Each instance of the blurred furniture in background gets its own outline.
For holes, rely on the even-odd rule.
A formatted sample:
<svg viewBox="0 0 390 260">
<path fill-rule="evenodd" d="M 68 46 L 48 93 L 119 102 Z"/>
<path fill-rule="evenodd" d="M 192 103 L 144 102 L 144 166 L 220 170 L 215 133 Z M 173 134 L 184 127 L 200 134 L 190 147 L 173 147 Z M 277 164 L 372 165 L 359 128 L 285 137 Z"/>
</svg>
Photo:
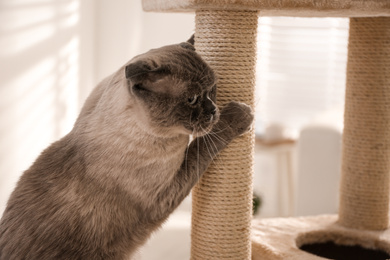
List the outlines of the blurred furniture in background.
<svg viewBox="0 0 390 260">
<path fill-rule="evenodd" d="M 295 182 L 295 165 L 296 141 L 285 136 L 285 130 L 283 126 L 279 125 L 272 125 L 266 128 L 264 136 L 256 136 L 255 143 L 255 162 L 254 185 L 254 192 L 262 196 L 263 205 L 260 211 L 259 217 L 283 216 L 293 216 L 294 210 Z"/>
<path fill-rule="evenodd" d="M 337 213 L 339 192 L 339 184 L 341 165 L 341 131 L 331 125 L 318 125 L 314 124 L 306 126 L 302 129 L 297 143 L 297 177 L 295 197 L 295 210 L 294 215 L 299 216 L 325 214 L 333 214 Z"/>
</svg>

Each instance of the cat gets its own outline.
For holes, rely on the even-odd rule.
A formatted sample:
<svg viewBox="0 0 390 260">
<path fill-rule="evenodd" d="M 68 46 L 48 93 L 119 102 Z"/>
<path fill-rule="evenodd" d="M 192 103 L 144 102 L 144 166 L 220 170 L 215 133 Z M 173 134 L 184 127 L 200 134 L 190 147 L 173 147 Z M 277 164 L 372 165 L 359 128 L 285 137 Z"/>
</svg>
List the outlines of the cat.
<svg viewBox="0 0 390 260">
<path fill-rule="evenodd" d="M 130 259 L 150 236 L 159 227 L 190 192 L 218 152 L 228 145 L 231 140 L 247 131 L 251 127 L 253 115 L 249 106 L 236 102 L 230 102 L 220 111 L 216 105 L 216 75 L 206 62 L 196 53 L 190 41 L 154 49 L 135 57 L 113 74 L 99 83 L 87 99 L 71 131 L 61 139 L 46 148 L 33 164 L 21 177 L 7 204 L 0 223 L 0 260 L 95 259 Z"/>
</svg>

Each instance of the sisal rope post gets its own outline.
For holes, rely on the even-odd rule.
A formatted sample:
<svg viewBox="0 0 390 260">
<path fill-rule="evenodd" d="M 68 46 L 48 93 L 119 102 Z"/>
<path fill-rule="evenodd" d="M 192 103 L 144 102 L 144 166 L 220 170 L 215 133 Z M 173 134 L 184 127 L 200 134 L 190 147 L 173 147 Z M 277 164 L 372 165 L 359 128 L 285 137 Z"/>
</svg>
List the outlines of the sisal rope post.
<svg viewBox="0 0 390 260">
<path fill-rule="evenodd" d="M 375 17 L 373 18 L 350 18 L 349 52 L 348 56 L 346 93 L 344 123 L 343 146 L 343 156 L 339 216 L 339 223 L 350 228 L 376 230 L 380 230 L 388 228 L 389 196 L 390 146 L 390 17 Z"/>
<path fill-rule="evenodd" d="M 254 132 L 252 131 L 234 140 L 216 159 L 193 190 L 192 227 L 191 238 L 192 242 L 191 249 L 191 259 L 203 260 L 208 259 L 237 259 L 242 260 L 251 258 L 250 229 L 252 214 L 252 187 L 254 140 Z M 196 17 L 195 47 L 197 51 L 215 71 L 218 77 L 217 98 L 218 107 L 222 107 L 232 100 L 243 102 L 254 108 L 255 65 L 256 61 L 256 39 L 258 15 L 256 11 L 201 10 L 197 10 Z"/>
</svg>

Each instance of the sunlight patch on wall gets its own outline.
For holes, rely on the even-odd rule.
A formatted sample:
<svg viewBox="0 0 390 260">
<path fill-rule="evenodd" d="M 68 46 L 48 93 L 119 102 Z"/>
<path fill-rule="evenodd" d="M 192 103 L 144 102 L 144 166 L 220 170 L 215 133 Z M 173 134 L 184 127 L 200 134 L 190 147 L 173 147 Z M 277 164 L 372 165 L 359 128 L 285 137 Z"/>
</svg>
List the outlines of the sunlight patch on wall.
<svg viewBox="0 0 390 260">
<path fill-rule="evenodd" d="M 60 13 L 58 13 L 64 17 L 59 21 L 59 27 L 61 28 L 65 28 L 75 26 L 79 21 L 79 1 L 75 0 L 71 1 L 68 1 L 63 4 L 63 7 L 59 8 L 58 9 Z"/>
<path fill-rule="evenodd" d="M 7 1 L 3 3 L 4 7 L 1 12 L 0 19 L 0 29 L 2 36 L 0 39 L 0 49 L 3 55 L 12 55 L 24 50 L 35 44 L 39 43 L 52 36 L 55 32 L 55 25 L 49 22 L 55 18 L 55 14 L 52 8 L 49 6 L 29 7 L 19 6 L 11 1 Z"/>
<path fill-rule="evenodd" d="M 36 158 L 49 144 L 67 134 L 71 129 L 78 113 L 79 75 L 80 66 L 79 55 L 79 0 L 5 0 L 0 3 L 0 65 L 2 69 L 0 77 L 0 216 L 4 208 L 9 195 L 21 173 L 28 168 Z"/>
</svg>

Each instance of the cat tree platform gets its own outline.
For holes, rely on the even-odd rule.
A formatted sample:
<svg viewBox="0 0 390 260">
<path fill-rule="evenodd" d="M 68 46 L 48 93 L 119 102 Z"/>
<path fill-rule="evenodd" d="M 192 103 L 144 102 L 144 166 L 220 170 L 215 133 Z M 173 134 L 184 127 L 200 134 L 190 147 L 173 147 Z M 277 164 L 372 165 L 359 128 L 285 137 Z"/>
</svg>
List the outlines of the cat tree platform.
<svg viewBox="0 0 390 260">
<path fill-rule="evenodd" d="M 301 218 L 282 218 L 257 220 L 252 222 L 251 213 L 254 136 L 253 131 L 234 141 L 209 168 L 193 191 L 191 259 L 209 259 L 328 259 L 326 255 L 316 256 L 300 249 L 303 245 L 318 245 L 328 251 L 328 241 L 340 246 L 354 246 L 390 253 L 389 209 L 390 133 L 390 2 L 376 0 L 193 0 L 142 0 L 145 11 L 176 12 L 196 11 L 195 48 L 215 71 L 219 78 L 217 100 L 219 107 L 232 100 L 244 102 L 254 108 L 254 94 L 257 20 L 259 16 L 334 17 L 350 17 L 350 28 L 345 108 L 339 214 L 330 216 L 317 216 Z M 348 250 L 343 252 L 342 259 L 353 259 Z M 370 257 L 361 259 L 385 259 L 390 257 L 376 258 Z"/>
<path fill-rule="evenodd" d="M 358 229 L 348 228 L 338 223 L 338 215 L 322 215 L 318 216 L 287 218 L 277 218 L 258 220 L 254 220 L 252 224 L 253 225 L 251 239 L 253 245 L 252 250 L 252 260 L 309 260 L 332 259 L 365 259 L 369 260 L 380 259 L 389 259 L 385 256 L 378 258 L 386 253 L 390 254 L 390 230 L 367 230 L 363 231 Z M 355 253 L 351 252 L 345 254 L 342 252 L 338 254 L 339 258 L 330 245 L 326 244 L 330 242 L 339 245 L 346 246 L 346 251 L 353 251 L 352 246 L 358 246 L 366 249 L 368 256 L 364 257 L 359 250 Z M 320 257 L 300 249 L 303 245 L 312 245 L 317 243 L 321 243 L 323 248 L 323 253 L 327 254 L 327 257 Z M 355 254 L 359 254 L 357 258 Z"/>
</svg>

